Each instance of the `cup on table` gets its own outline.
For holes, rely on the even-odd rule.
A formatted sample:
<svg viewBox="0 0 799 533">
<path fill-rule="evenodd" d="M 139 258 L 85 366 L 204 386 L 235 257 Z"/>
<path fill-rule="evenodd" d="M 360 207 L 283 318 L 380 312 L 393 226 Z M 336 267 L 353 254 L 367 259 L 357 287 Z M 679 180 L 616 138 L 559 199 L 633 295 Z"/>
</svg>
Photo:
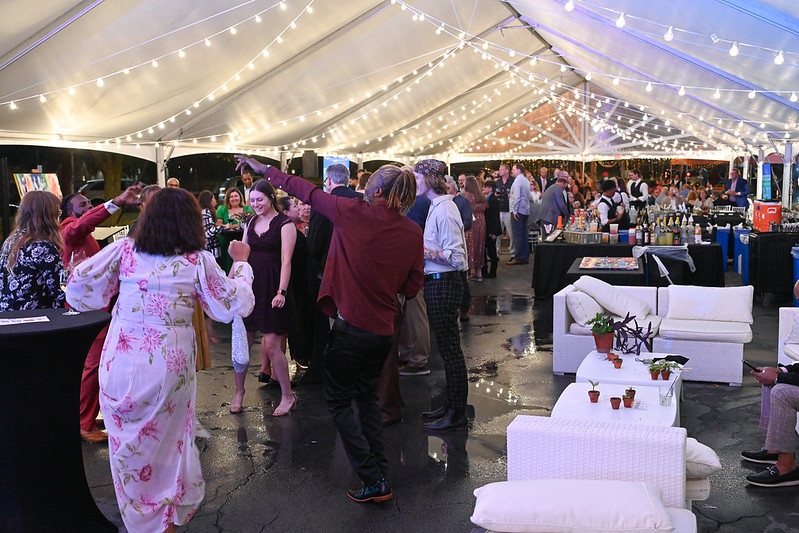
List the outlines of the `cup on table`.
<svg viewBox="0 0 799 533">
<path fill-rule="evenodd" d="M 606 244 L 609 243 L 610 238 L 610 234 L 608 233 L 603 232 L 602 235 L 602 243 Z"/>
<path fill-rule="evenodd" d="M 609 225 L 610 230 L 610 234 L 618 234 L 618 232 L 619 224 L 613 224 L 613 223 Z"/>
<path fill-rule="evenodd" d="M 670 387 L 661 386 L 663 387 L 659 387 L 659 400 L 661 406 L 670 406 L 672 401 L 673 395 L 673 388 L 669 386 Z"/>
<path fill-rule="evenodd" d="M 589 228 L 591 232 L 597 232 L 598 230 L 598 224 L 596 221 L 592 221 L 589 225 Z"/>
</svg>

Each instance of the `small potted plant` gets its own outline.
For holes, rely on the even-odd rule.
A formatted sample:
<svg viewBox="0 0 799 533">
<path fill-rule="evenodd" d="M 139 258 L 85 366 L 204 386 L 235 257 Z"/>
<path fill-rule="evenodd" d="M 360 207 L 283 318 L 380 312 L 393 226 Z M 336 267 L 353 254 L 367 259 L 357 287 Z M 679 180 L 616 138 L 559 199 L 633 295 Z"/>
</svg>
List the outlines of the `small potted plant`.
<svg viewBox="0 0 799 533">
<path fill-rule="evenodd" d="M 614 367 L 617 369 L 621 368 L 623 361 L 623 359 L 621 358 L 617 358 L 613 360 Z"/>
<path fill-rule="evenodd" d="M 631 408 L 633 405 L 633 398 L 626 394 L 622 396 L 622 398 L 623 404 L 625 408 Z"/>
<path fill-rule="evenodd" d="M 590 400 L 591 403 L 597 403 L 600 395 L 600 391 L 596 390 L 596 385 L 597 387 L 599 383 L 598 381 L 596 382 L 589 380 L 589 382 L 592 386 L 591 390 L 588 393 Z"/>
<path fill-rule="evenodd" d="M 664 360 L 660 360 L 661 366 L 661 375 L 664 380 L 669 380 L 672 370 L 677 368 L 680 366 L 676 362 Z"/>
<path fill-rule="evenodd" d="M 613 361 L 618 358 L 618 354 L 617 354 L 614 352 L 608 352 L 607 357 L 608 361 Z"/>
<path fill-rule="evenodd" d="M 648 369 L 650 373 L 652 380 L 657 380 L 661 373 L 661 367 L 659 361 L 654 361 L 649 364 Z"/>
<path fill-rule="evenodd" d="M 625 394 L 634 400 L 636 392 L 636 390 L 634 387 L 630 386 L 625 390 Z"/>
<path fill-rule="evenodd" d="M 604 315 L 600 312 L 593 318 L 587 321 L 585 325 L 591 325 L 591 329 L 595 342 L 598 353 L 609 353 L 612 347 L 614 338 L 614 321 L 612 317 Z"/>
<path fill-rule="evenodd" d="M 611 405 L 613 410 L 618 410 L 620 406 L 621 402 L 621 398 L 619 397 L 611 397 L 610 400 Z"/>
</svg>

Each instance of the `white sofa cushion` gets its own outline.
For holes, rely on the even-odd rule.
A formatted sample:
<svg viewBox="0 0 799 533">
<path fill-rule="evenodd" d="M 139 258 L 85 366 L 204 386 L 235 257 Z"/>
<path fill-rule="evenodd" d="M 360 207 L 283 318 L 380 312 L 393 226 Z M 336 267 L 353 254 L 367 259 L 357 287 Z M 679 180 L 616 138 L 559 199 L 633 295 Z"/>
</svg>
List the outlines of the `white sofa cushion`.
<svg viewBox="0 0 799 533">
<path fill-rule="evenodd" d="M 793 321 L 792 328 L 789 335 L 784 342 L 787 344 L 799 344 L 799 313 L 792 313 Z"/>
<path fill-rule="evenodd" d="M 596 314 L 605 312 L 603 308 L 590 296 L 582 291 L 577 290 L 566 294 L 566 304 L 569 312 L 574 321 L 580 325 L 585 326 L 588 320 L 595 318 Z"/>
<path fill-rule="evenodd" d="M 722 342 L 739 343 L 749 343 L 752 339 L 752 332 L 749 324 L 742 322 L 727 322 L 705 321 L 693 319 L 677 319 L 665 317 L 661 322 L 659 333 L 660 337 L 666 339 Z"/>
<path fill-rule="evenodd" d="M 650 336 L 653 337 L 657 335 L 660 325 L 662 321 L 662 317 L 655 315 L 650 315 L 640 319 L 636 316 L 636 320 L 639 326 L 646 330 L 648 324 L 651 323 L 652 328 Z M 570 325 L 569 329 L 569 333 L 575 335 L 591 335 L 591 327 L 581 325 L 575 322 Z M 625 317 L 613 316 L 614 320 L 621 321 Z M 631 322 L 631 326 L 635 325 Z"/>
<path fill-rule="evenodd" d="M 699 442 L 696 439 L 688 437 L 686 441 L 686 478 L 691 479 L 705 478 L 712 474 L 721 470 L 722 468 L 720 461 L 715 451 L 709 447 Z"/>
<path fill-rule="evenodd" d="M 660 490 L 656 486 L 642 482 L 609 480 L 555 479 L 535 479 L 492 483 L 476 489 L 474 493 L 477 499 L 471 520 L 474 524 L 489 530 L 505 532 L 546 532 L 553 533 L 577 531 L 598 533 L 672 531 L 674 527 L 662 503 Z"/>
<path fill-rule="evenodd" d="M 708 321 L 739 322 L 753 324 L 752 310 L 753 296 L 753 286 L 731 287 L 706 287 L 671 285 L 668 289 L 668 305 L 667 318 Z"/>
<path fill-rule="evenodd" d="M 637 317 L 642 316 L 648 316 L 654 312 L 646 303 L 637 298 L 626 293 L 622 288 L 613 286 L 596 278 L 589 276 L 582 276 L 573 284 L 577 289 L 589 295 L 600 305 L 612 314 L 624 317 L 628 313 Z"/>
<path fill-rule="evenodd" d="M 787 356 L 796 361 L 799 361 L 799 344 L 787 344 L 787 342 L 784 346 L 784 352 Z"/>
</svg>

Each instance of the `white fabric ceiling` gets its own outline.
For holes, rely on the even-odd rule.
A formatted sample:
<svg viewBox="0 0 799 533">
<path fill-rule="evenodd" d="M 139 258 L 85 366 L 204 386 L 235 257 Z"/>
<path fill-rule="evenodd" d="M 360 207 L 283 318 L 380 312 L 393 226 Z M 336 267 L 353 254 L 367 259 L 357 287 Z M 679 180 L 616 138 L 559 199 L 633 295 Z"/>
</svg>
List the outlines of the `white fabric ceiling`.
<svg viewBox="0 0 799 533">
<path fill-rule="evenodd" d="M 597 157 L 688 154 L 708 157 L 778 147 L 799 136 L 799 106 L 792 91 L 799 91 L 799 3 L 794 0 L 574 0 L 570 12 L 564 0 L 408 0 L 283 0 L 201 0 L 183 1 L 151 0 L 5 0 L 0 53 L 0 143 L 95 147 L 155 159 L 154 143 L 174 147 L 174 155 L 232 150 L 259 152 L 277 158 L 276 149 L 393 158 L 436 155 L 452 159 L 509 157 Z M 734 40 L 740 52 L 734 57 L 728 52 Z M 627 24 L 616 27 L 621 12 Z M 663 38 L 671 25 L 673 40 Z M 773 60 L 782 51 L 782 65 Z"/>
</svg>

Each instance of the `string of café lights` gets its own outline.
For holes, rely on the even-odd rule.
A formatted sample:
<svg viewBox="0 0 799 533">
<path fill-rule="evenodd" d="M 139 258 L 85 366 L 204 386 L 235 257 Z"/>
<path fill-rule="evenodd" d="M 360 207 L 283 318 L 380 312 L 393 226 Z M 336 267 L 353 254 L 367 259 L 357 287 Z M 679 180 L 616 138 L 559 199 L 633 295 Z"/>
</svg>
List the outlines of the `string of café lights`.
<svg viewBox="0 0 799 533">
<path fill-rule="evenodd" d="M 240 74 L 248 68 L 252 70 L 254 67 L 253 63 L 257 56 L 253 60 L 247 63 L 247 66 L 243 67 L 224 83 L 215 91 L 212 91 L 207 97 L 191 106 L 187 107 L 182 113 L 178 113 L 165 120 L 151 126 L 151 127 L 140 130 L 133 134 L 140 138 L 143 136 L 143 132 L 153 133 L 156 127 L 163 130 L 165 121 L 175 122 L 176 118 L 183 113 L 190 116 L 192 107 L 196 108 L 203 100 L 213 100 L 215 93 L 220 91 L 224 92 L 227 88 L 227 84 L 240 79 Z M 158 59 L 163 59 L 168 56 L 176 53 L 181 57 L 185 57 L 184 49 L 204 42 L 207 47 L 210 40 L 210 38 L 229 30 L 223 30 L 203 40 L 198 41 L 189 46 L 169 54 L 164 54 L 150 61 L 143 62 L 131 68 L 137 68 L 151 63 L 156 68 Z M 286 28 L 267 46 L 262 53 L 266 58 L 268 55 L 268 50 L 275 42 L 279 43 L 282 42 L 282 36 L 290 29 L 296 28 L 296 22 L 302 14 L 312 12 L 311 8 L 312 0 Z M 332 106 L 328 106 L 319 110 L 283 120 L 281 124 L 286 125 L 287 121 L 298 120 L 303 121 L 308 116 L 315 114 L 320 115 L 323 111 L 331 108 L 335 109 L 341 104 L 333 104 Z M 257 15 L 230 27 L 230 34 L 236 34 L 236 27 L 250 20 L 255 20 L 255 22 L 260 22 L 260 15 L 278 5 L 285 10 L 285 2 L 281 2 L 269 8 Z M 547 83 L 553 82 L 552 89 L 554 90 L 555 86 L 562 87 L 564 86 L 559 82 L 555 82 L 551 79 L 537 74 L 529 73 L 529 80 L 537 79 Z M 209 139 L 214 143 L 216 140 L 216 136 L 205 136 L 187 140 L 196 143 L 200 140 Z M 316 141 L 316 137 L 309 139 L 303 139 L 292 144 L 294 148 L 298 147 L 300 145 L 304 145 L 309 141 Z M 485 95 L 483 95 L 484 101 L 474 107 L 470 110 L 471 114 L 475 114 L 476 110 L 478 110 L 486 103 L 485 99 L 491 100 Z M 426 15 L 416 10 L 412 18 L 424 20 Z M 108 144 L 115 141 L 118 145 L 121 141 L 119 137 L 114 140 L 110 139 L 105 140 L 104 143 L 98 142 L 94 144 Z M 221 136 L 228 135 L 232 140 L 235 138 L 236 132 L 229 132 L 229 133 L 219 135 Z M 368 116 L 368 112 L 350 121 L 353 123 L 359 118 L 364 119 Z M 492 56 L 495 62 L 495 67 L 499 67 L 501 59 Z M 527 85 L 528 85 L 521 76 L 517 76 L 514 72 L 511 72 L 511 78 L 515 77 L 523 81 Z M 471 42 L 467 44 L 476 52 L 478 52 L 477 47 Z M 340 127 L 334 127 L 329 130 L 329 133 L 335 133 Z M 130 69 L 130 68 L 111 74 L 128 73 Z M 458 40 L 462 43 L 457 49 L 462 49 L 463 47 L 462 35 Z M 483 49 L 486 50 L 488 41 L 483 40 Z M 406 9 L 406 4 L 400 1 L 401 9 Z M 498 45 L 491 43 L 494 48 L 504 49 Z M 419 83 L 420 79 L 423 78 L 424 74 L 416 79 L 415 83 Z M 424 73 L 432 76 L 432 65 L 431 68 L 428 72 Z M 47 101 L 43 94 L 39 99 L 43 101 Z M 382 102 L 383 107 L 387 107 L 388 101 Z M 73 86 L 69 88 L 70 94 L 74 92 Z M 509 70 L 507 61 L 505 63 L 505 70 Z M 103 78 L 98 78 L 98 85 L 100 85 Z M 399 97 L 396 93 L 393 97 L 394 101 Z M 132 140 L 132 135 L 127 136 L 128 141 Z M 369 145 L 369 140 L 365 140 L 364 145 Z M 402 149 L 407 149 L 411 146 L 407 144 Z M 431 149 L 435 144 L 431 144 L 426 147 Z M 474 39 L 480 40 L 480 38 L 475 36 L 470 36 Z M 443 66 L 443 59 L 437 66 Z M 402 81 L 402 76 L 397 80 L 400 84 Z M 370 111 L 377 112 L 377 106 Z M 418 129 L 419 127 L 419 123 L 412 127 Z M 389 135 L 393 138 L 395 132 L 391 132 Z M 409 127 L 401 131 L 405 134 Z M 382 90 L 386 90 L 386 86 L 382 85 Z M 419 149 L 424 150 L 425 146 L 420 146 Z M 510 51 L 512 57 L 514 55 L 514 51 Z M 450 115 L 454 115 L 454 111 L 450 111 Z M 454 142 L 454 139 L 449 139 L 450 143 Z M 439 145 L 443 145 L 443 141 L 439 141 Z M 288 145 L 284 145 L 283 148 L 288 149 Z M 346 130 L 346 124 L 341 128 Z M 357 142 L 352 148 L 357 148 Z M 377 141 L 383 140 L 378 136 Z M 51 91 L 48 95 L 58 91 Z M 353 99 L 351 98 L 349 103 L 353 103 Z M 320 137 L 325 137 L 324 132 Z M 428 16 L 427 21 L 432 20 Z M 428 134 L 428 138 L 432 136 L 432 134 Z M 387 153 L 393 153 L 390 149 Z M 486 59 L 486 55 L 484 54 L 483 58 Z M 416 140 L 421 141 L 422 137 Z M 454 49 L 450 54 L 454 54 Z M 553 93 L 552 97 L 557 97 Z M 439 121 L 441 121 L 442 117 L 439 117 Z M 470 132 L 468 136 L 473 136 Z M 540 58 L 534 58 L 536 61 Z M 626 106 L 629 103 L 624 102 Z M 437 29 L 436 33 L 440 33 Z M 414 74 L 416 74 L 416 70 L 414 70 Z M 590 77 L 590 73 L 588 73 L 588 77 Z M 410 87 L 406 90 L 410 91 Z M 479 128 L 477 132 L 481 132 Z M 275 147 L 275 151 L 279 150 Z M 515 84 L 515 79 L 512 80 Z M 367 96 L 370 94 L 367 91 Z M 443 129 L 446 129 L 446 124 Z M 588 119 L 587 115 L 585 118 Z M 444 59 L 446 59 L 446 54 Z M 465 121 L 466 116 L 464 116 Z"/>
</svg>

